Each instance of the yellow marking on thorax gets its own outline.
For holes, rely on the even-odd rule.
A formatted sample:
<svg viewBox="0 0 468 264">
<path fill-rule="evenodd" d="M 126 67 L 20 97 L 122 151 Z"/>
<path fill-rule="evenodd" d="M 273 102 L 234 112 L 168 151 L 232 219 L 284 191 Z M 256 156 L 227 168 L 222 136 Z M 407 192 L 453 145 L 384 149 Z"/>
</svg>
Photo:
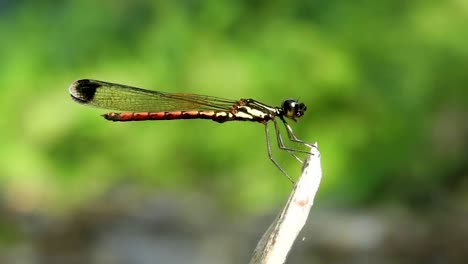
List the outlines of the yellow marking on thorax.
<svg viewBox="0 0 468 264">
<path fill-rule="evenodd" d="M 236 113 L 236 116 L 239 118 L 252 120 L 253 118 L 253 116 L 247 113 L 240 111 Z"/>
<path fill-rule="evenodd" d="M 249 107 L 240 107 L 239 110 L 242 110 L 238 113 L 237 114 L 238 116 L 242 116 L 238 114 L 241 114 L 241 112 L 243 117 L 245 114 L 245 118 L 254 119 L 254 118 L 258 118 L 265 119 L 268 115 L 268 113 L 266 113 L 257 109 Z"/>
</svg>

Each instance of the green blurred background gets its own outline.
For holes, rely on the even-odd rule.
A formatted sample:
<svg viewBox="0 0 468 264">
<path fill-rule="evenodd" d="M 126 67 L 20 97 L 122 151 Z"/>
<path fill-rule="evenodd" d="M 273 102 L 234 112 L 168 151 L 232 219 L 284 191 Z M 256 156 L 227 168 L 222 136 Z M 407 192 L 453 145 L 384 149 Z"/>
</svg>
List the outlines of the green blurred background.
<svg viewBox="0 0 468 264">
<path fill-rule="evenodd" d="M 468 126 L 467 117 L 468 95 L 468 1 L 214 1 L 98 1 L 0 1 L 0 110 L 4 114 L 0 122 L 0 243 L 5 261 L 17 260 L 18 245 L 28 245 L 29 261 L 41 255 L 44 263 L 53 263 L 46 250 L 34 246 L 42 240 L 30 234 L 46 234 L 55 228 L 35 232 L 36 223 L 60 222 L 78 215 L 89 222 L 97 218 L 87 211 L 102 212 L 124 193 L 123 203 L 139 204 L 154 196 L 171 200 L 192 200 L 190 207 L 202 208 L 211 204 L 217 214 L 243 221 L 279 210 L 292 187 L 268 159 L 262 125 L 242 122 L 217 123 L 203 120 L 120 123 L 107 122 L 98 115 L 107 111 L 77 105 L 69 97 L 68 86 L 77 79 L 90 78 L 169 92 L 199 93 L 232 99 L 253 98 L 271 105 L 280 105 L 285 98 L 298 98 L 308 106 L 307 113 L 292 127 L 298 137 L 309 142 L 318 142 L 322 155 L 323 179 L 316 205 L 332 212 L 376 209 L 397 208 L 411 214 L 466 215 L 468 206 Z M 275 157 L 291 175 L 297 176 L 301 165 L 285 153 L 275 150 Z M 267 228 L 267 224 L 255 231 L 260 233 Z M 148 263 L 135 261 L 107 263 Z"/>
</svg>

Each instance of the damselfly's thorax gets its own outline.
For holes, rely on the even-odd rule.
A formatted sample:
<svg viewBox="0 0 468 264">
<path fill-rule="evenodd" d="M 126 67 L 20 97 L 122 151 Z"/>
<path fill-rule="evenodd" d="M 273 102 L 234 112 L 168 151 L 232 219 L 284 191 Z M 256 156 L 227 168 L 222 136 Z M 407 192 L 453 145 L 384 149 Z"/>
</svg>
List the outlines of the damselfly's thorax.
<svg viewBox="0 0 468 264">
<path fill-rule="evenodd" d="M 232 112 L 234 115 L 236 120 L 254 121 L 263 123 L 268 121 L 274 119 L 278 113 L 276 108 L 261 103 L 253 99 L 241 99 L 232 107 Z"/>
</svg>

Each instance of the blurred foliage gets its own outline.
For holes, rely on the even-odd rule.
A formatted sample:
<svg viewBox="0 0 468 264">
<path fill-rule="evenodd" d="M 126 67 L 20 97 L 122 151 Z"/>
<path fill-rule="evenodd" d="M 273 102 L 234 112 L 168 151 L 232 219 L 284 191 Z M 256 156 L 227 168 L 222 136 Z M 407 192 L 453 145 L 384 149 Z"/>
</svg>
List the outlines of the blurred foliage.
<svg viewBox="0 0 468 264">
<path fill-rule="evenodd" d="M 467 160 L 468 6 L 466 1 L 221 1 L 98 1 L 0 1 L 0 109 L 4 115 L 0 120 L 0 190 L 3 200 L 19 210 L 60 210 L 99 195 L 117 184 L 137 184 L 145 191 L 206 192 L 230 207 L 258 210 L 282 203 L 291 186 L 267 158 L 262 125 L 238 122 L 222 124 L 203 120 L 189 121 L 118 123 L 107 122 L 98 115 L 106 111 L 79 106 L 69 98 L 67 87 L 76 79 L 91 78 L 169 92 L 191 92 L 234 99 L 250 97 L 272 105 L 279 105 L 284 98 L 298 98 L 309 106 L 306 115 L 293 126 L 298 137 L 310 142 L 318 141 L 322 154 L 324 176 L 319 198 L 334 204 L 366 204 L 386 201 L 424 207 L 463 193 L 467 188 Z M 291 175 L 297 175 L 300 165 L 286 154 L 276 151 L 275 156 Z"/>
</svg>

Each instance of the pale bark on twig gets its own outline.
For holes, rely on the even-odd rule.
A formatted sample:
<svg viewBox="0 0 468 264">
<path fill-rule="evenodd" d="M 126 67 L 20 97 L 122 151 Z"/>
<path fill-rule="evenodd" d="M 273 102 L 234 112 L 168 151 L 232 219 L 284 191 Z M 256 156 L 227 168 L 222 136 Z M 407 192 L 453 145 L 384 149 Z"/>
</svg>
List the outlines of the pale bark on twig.
<svg viewBox="0 0 468 264">
<path fill-rule="evenodd" d="M 304 163 L 301 175 L 295 185 L 283 210 L 270 226 L 258 243 L 251 260 L 249 264 L 280 264 L 285 262 L 287 255 L 300 231 L 303 227 L 307 219 L 315 197 L 319 187 L 322 175 L 320 159 L 320 153 L 317 147 L 317 142 L 311 149 L 311 154 L 307 155 L 306 161 Z"/>
</svg>

